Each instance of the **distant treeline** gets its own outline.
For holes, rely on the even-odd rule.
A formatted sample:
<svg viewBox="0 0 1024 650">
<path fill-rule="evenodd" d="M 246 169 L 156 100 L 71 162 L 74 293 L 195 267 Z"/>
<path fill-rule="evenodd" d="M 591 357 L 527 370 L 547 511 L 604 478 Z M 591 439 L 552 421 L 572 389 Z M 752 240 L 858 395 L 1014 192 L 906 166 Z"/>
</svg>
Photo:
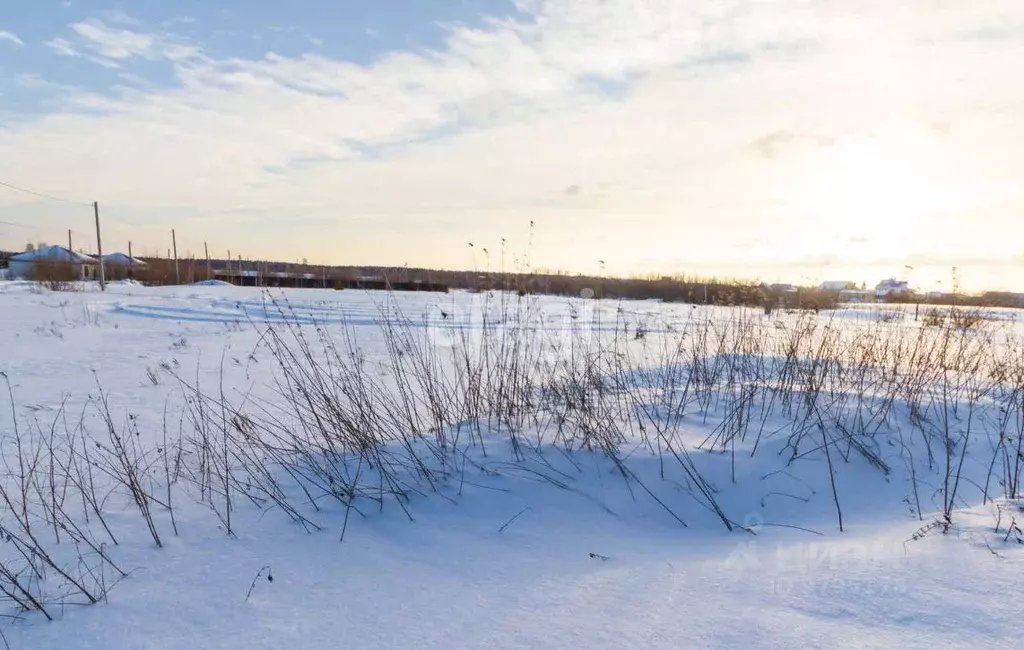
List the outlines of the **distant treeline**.
<svg viewBox="0 0 1024 650">
<path fill-rule="evenodd" d="M 308 275 L 314 279 L 302 282 L 300 286 L 351 287 L 364 283 L 370 286 L 390 285 L 406 287 L 417 284 L 431 287 L 480 292 L 489 291 L 505 291 L 534 294 L 574 296 L 584 295 L 610 299 L 655 300 L 698 304 L 817 309 L 829 308 L 837 303 L 838 295 L 813 289 L 800 289 L 790 292 L 774 292 L 755 282 L 684 276 L 658 276 L 622 278 L 554 273 L 507 273 L 487 271 L 448 270 L 402 267 L 370 266 L 355 267 L 341 266 L 330 267 L 277 262 L 210 260 L 211 269 L 236 274 L 241 271 L 258 273 L 262 280 L 258 284 L 270 286 L 287 284 L 271 274 Z M 206 261 L 189 261 L 188 277 L 206 278 Z M 146 258 L 155 277 L 157 268 L 162 268 L 161 277 L 167 277 L 166 260 Z M 233 277 L 221 274 L 222 279 L 239 280 Z"/>
<path fill-rule="evenodd" d="M 895 294 L 891 294 L 885 297 L 885 302 L 900 304 L 921 304 L 941 306 L 987 307 L 1010 308 L 1019 308 L 1024 307 L 1024 294 L 1001 291 L 989 291 L 979 294 L 954 294 L 950 293 L 932 294 L 917 294 L 912 292 Z"/>
<path fill-rule="evenodd" d="M 838 295 L 812 289 L 774 292 L 755 282 L 681 276 L 618 278 L 547 272 L 543 273 L 517 273 L 376 266 L 319 266 L 307 264 L 266 261 L 186 258 L 175 261 L 167 258 L 139 257 L 146 265 L 141 267 L 106 266 L 105 275 L 108 280 L 132 279 L 150 285 L 190 284 L 212 278 L 259 286 L 298 286 L 342 289 L 363 286 L 374 288 L 421 286 L 429 290 L 506 291 L 530 294 L 585 296 L 610 299 L 653 300 L 727 306 L 747 306 L 794 309 L 822 309 L 835 306 Z M 12 253 L 0 252 L 0 265 L 4 262 Z"/>
</svg>

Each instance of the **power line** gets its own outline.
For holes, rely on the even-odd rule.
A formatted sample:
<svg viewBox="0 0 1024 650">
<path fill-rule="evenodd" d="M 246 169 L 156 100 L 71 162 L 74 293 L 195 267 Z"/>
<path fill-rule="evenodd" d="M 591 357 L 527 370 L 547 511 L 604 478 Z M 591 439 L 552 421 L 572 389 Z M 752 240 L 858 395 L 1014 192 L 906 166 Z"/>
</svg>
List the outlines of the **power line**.
<svg viewBox="0 0 1024 650">
<path fill-rule="evenodd" d="M 29 229 L 33 229 L 33 226 L 2 220 L 0 220 L 0 225 L 4 225 L 23 228 Z"/>
<path fill-rule="evenodd" d="M 0 185 L 17 191 L 54 201 L 82 207 L 92 207 L 92 203 L 88 203 L 73 201 L 57 197 L 33 190 L 17 186 L 6 182 L 0 181 Z"/>
<path fill-rule="evenodd" d="M 131 226 L 137 226 L 142 225 L 137 221 L 128 217 L 118 215 L 116 209 L 112 216 L 107 208 L 104 211 L 104 219 L 107 221 L 112 221 Z M 89 204 L 90 208 L 91 204 Z"/>
</svg>

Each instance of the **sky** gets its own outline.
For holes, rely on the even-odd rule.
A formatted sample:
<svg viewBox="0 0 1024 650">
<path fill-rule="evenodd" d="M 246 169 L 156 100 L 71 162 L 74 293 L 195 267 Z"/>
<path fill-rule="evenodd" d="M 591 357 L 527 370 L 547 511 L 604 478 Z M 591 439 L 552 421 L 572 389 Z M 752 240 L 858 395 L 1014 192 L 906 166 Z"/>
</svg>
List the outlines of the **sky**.
<svg viewBox="0 0 1024 650">
<path fill-rule="evenodd" d="M 180 255 L 224 255 L 329 263 L 649 274 L 684 274 L 807 283 L 901 277 L 922 290 L 978 289 L 1024 289 L 1024 4 L 1018 0 L 317 0 L 178 0 L 0 0 L 0 181 L 62 200 L 57 201 L 0 186 L 0 248 L 21 249 L 29 242 L 65 243 L 70 228 L 75 249 L 95 250 L 91 201 L 99 202 L 105 249 L 166 256 L 175 229 Z"/>
</svg>

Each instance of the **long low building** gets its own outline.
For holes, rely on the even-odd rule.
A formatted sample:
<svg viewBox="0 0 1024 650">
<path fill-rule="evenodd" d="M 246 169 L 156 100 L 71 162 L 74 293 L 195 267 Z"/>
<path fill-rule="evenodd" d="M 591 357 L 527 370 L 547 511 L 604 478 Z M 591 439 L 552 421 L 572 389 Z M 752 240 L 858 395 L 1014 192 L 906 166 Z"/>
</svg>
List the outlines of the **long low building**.
<svg viewBox="0 0 1024 650">
<path fill-rule="evenodd" d="M 281 271 L 265 271 L 253 269 L 213 269 L 213 275 L 215 279 L 242 286 L 317 288 L 410 291 L 439 292 L 444 293 L 449 291 L 448 284 L 413 280 L 392 280 L 382 277 L 361 276 L 356 278 L 339 277 L 325 273 L 301 273 Z"/>
</svg>

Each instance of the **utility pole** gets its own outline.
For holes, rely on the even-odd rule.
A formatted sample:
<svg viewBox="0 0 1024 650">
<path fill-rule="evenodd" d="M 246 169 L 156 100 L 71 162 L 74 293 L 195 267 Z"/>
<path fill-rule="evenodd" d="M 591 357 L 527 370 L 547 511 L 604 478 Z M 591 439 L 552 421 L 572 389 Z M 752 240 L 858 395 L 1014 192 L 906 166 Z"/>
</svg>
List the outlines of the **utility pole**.
<svg viewBox="0 0 1024 650">
<path fill-rule="evenodd" d="M 134 259 L 132 253 L 132 243 L 130 240 L 128 243 L 128 255 L 131 263 L 134 264 Z"/>
<path fill-rule="evenodd" d="M 176 284 L 180 284 L 180 274 L 178 261 L 178 257 L 176 245 L 176 238 L 175 231 L 176 230 L 172 229 L 172 242 L 174 258 L 174 263 Z"/>
<path fill-rule="evenodd" d="M 207 279 L 212 281 L 213 276 L 211 264 L 209 254 L 208 247 L 206 242 L 204 242 L 204 248 L 206 260 L 207 272 Z"/>
<path fill-rule="evenodd" d="M 73 251 L 72 242 L 72 230 L 68 228 L 68 248 L 69 252 Z"/>
<path fill-rule="evenodd" d="M 952 270 L 952 301 L 951 311 L 956 304 L 956 300 L 960 289 L 959 278 L 957 271 L 957 267 L 953 265 Z"/>
<path fill-rule="evenodd" d="M 98 202 L 94 202 L 93 205 L 94 210 L 97 244 L 99 263 L 99 279 L 101 290 L 105 292 L 105 272 L 103 256 L 100 222 L 98 207 Z"/>
</svg>

